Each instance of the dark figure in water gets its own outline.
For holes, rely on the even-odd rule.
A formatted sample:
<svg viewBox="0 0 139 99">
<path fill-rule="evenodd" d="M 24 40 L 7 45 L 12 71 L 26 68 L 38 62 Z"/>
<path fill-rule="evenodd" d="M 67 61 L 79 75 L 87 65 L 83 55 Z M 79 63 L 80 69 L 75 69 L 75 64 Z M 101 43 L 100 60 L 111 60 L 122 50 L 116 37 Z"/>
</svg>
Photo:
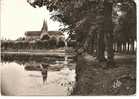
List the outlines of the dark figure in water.
<svg viewBox="0 0 139 99">
<path fill-rule="evenodd" d="M 43 78 L 43 83 L 44 85 L 47 79 L 47 75 L 48 67 L 50 65 L 46 64 L 40 64 L 42 76 Z"/>
</svg>

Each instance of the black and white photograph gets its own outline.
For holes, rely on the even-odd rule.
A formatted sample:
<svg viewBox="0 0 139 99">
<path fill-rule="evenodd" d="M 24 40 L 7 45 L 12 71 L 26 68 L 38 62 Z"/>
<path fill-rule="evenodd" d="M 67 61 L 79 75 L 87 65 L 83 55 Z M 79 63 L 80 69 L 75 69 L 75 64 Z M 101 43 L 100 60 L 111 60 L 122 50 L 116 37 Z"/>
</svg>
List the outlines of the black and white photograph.
<svg viewBox="0 0 139 99">
<path fill-rule="evenodd" d="M 137 6 L 136 2 L 139 0 L 0 0 L 0 14 L 1 18 L 0 33 L 0 39 L 1 49 L 0 53 L 1 57 L 0 66 L 1 76 L 0 74 L 1 86 L 1 96 L 136 96 L 137 92 L 137 62 L 136 58 L 137 54 Z"/>
</svg>

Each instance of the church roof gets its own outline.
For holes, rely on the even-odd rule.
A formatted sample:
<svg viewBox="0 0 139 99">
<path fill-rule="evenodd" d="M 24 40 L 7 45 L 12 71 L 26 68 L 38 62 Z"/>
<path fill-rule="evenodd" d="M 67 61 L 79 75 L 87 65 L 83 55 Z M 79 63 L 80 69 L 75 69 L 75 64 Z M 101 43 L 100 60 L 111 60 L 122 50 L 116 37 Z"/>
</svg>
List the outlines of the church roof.
<svg viewBox="0 0 139 99">
<path fill-rule="evenodd" d="M 27 36 L 40 36 L 41 35 L 41 31 L 28 31 L 24 34 Z"/>
<path fill-rule="evenodd" d="M 44 35 L 47 34 L 51 36 L 64 36 L 64 34 L 60 31 L 48 31 L 48 28 L 47 23 L 44 19 L 43 25 L 41 31 L 29 31 L 25 32 L 25 35 L 28 36 L 43 36 L 44 33 Z"/>
<path fill-rule="evenodd" d="M 48 31 L 47 33 L 50 35 L 60 36 L 61 34 L 61 36 L 64 35 L 61 31 Z"/>
<path fill-rule="evenodd" d="M 47 22 L 44 20 L 43 25 L 41 31 L 43 32 L 47 32 L 48 30 Z"/>
</svg>

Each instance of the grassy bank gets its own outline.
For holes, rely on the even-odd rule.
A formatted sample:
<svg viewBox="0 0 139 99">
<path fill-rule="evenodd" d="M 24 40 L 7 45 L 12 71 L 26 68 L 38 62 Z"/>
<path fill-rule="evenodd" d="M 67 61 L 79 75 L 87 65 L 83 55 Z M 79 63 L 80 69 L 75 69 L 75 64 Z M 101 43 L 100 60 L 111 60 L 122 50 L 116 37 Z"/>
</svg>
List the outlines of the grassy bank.
<svg viewBox="0 0 139 99">
<path fill-rule="evenodd" d="M 134 56 L 116 56 L 115 59 L 115 66 L 107 67 L 107 65 L 104 61 L 104 63 L 100 63 L 96 61 L 94 57 L 87 55 L 81 55 L 77 57 L 76 75 L 76 84 L 73 92 L 72 95 L 132 95 L 136 93 L 136 57 Z"/>
</svg>

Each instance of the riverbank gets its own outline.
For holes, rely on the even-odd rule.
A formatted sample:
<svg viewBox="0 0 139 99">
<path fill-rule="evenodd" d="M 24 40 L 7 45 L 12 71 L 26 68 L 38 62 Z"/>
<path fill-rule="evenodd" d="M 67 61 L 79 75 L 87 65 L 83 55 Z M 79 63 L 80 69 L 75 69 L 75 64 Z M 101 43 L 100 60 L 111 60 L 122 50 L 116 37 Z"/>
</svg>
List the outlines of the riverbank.
<svg viewBox="0 0 139 99">
<path fill-rule="evenodd" d="M 19 50 L 15 49 L 11 49 L 5 50 L 1 50 L 1 52 L 43 52 L 52 51 L 61 52 L 65 52 L 65 48 L 56 48 L 54 49 L 17 49 Z"/>
<path fill-rule="evenodd" d="M 64 61 L 65 63 L 66 65 L 67 63 L 65 61 L 68 61 L 73 63 L 74 62 L 73 58 L 74 58 L 73 54 L 67 53 L 63 50 L 59 49 L 54 49 L 56 50 L 42 50 L 44 51 L 39 50 L 22 51 L 15 52 L 13 51 L 14 52 L 10 51 L 5 51 L 1 53 L 1 62 L 15 62 L 15 61 L 20 64 L 30 63 L 34 62 L 41 63 L 49 63 L 53 64 L 57 63 L 62 64 Z M 70 65 L 69 63 L 68 65 Z"/>
<path fill-rule="evenodd" d="M 69 51 L 67 54 L 67 50 L 66 52 L 64 48 L 58 48 L 60 49 L 56 49 L 42 50 L 9 50 L 1 51 L 1 54 L 5 54 L 12 55 L 16 54 L 27 55 L 36 55 L 47 56 L 60 57 L 65 57 L 65 54 L 67 56 L 68 54 L 69 57 L 73 56 L 71 52 L 70 54 Z"/>
<path fill-rule="evenodd" d="M 117 55 L 119 56 L 115 56 L 115 66 L 107 67 L 107 65 L 104 61 L 104 63 L 100 63 L 96 61 L 94 57 L 87 54 L 82 55 L 78 56 L 77 60 L 76 73 L 76 84 L 73 92 L 72 95 L 134 95 L 136 92 L 136 56 L 127 55 L 123 56 Z"/>
</svg>

